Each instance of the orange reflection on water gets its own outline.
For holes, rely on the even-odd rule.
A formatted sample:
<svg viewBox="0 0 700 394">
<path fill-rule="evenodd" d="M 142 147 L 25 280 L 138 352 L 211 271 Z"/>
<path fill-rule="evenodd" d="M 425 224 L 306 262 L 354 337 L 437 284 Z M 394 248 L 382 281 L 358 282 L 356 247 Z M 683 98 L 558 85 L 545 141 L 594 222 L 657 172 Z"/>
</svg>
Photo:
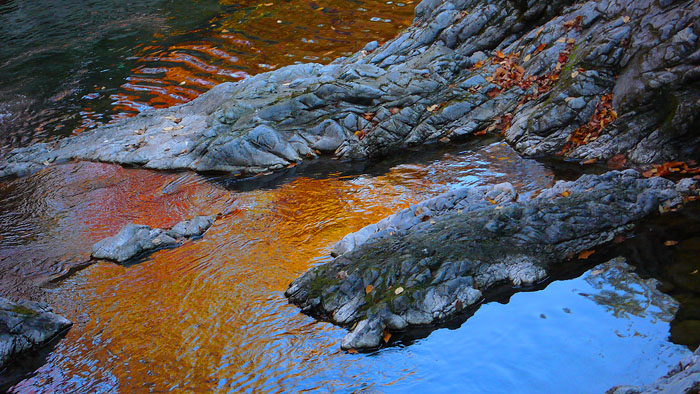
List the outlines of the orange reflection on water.
<svg viewBox="0 0 700 394">
<path fill-rule="evenodd" d="M 108 218 L 115 215 L 114 223 L 132 219 L 154 226 L 168 226 L 190 213 L 226 213 L 200 240 L 187 242 L 181 248 L 159 251 L 143 262 L 126 266 L 109 263 L 99 263 L 72 277 L 55 290 L 58 308 L 76 323 L 35 377 L 19 384 L 17 391 L 132 392 L 156 391 L 191 392 L 297 392 L 301 388 L 322 390 L 341 387 L 360 387 L 372 380 L 356 369 L 352 356 L 338 351 L 337 344 L 344 331 L 324 323 L 316 323 L 288 304 L 281 294 L 289 283 L 311 265 L 327 261 L 330 247 L 344 235 L 457 184 L 480 184 L 520 178 L 524 190 L 534 190 L 551 182 L 551 174 L 535 163 L 516 160 L 504 144 L 495 144 L 478 151 L 459 155 L 445 155 L 431 162 L 400 165 L 380 176 L 328 177 L 319 179 L 300 177 L 270 190 L 239 192 L 228 190 L 215 180 L 191 174 L 172 174 L 120 169 L 95 163 L 64 185 L 65 195 L 77 189 L 76 196 L 93 201 L 64 212 L 91 232 L 102 234 L 115 227 Z"/>
<path fill-rule="evenodd" d="M 382 42 L 394 37 L 398 31 L 409 26 L 413 18 L 413 1 L 398 2 L 370 0 L 351 1 L 327 0 L 271 1 L 266 3 L 221 0 L 221 5 L 230 7 L 230 11 L 221 14 L 214 18 L 207 27 L 188 32 L 173 31 L 177 43 L 169 45 L 145 45 L 136 56 L 136 65 L 116 93 L 109 94 L 113 104 L 109 111 L 120 118 L 125 114 L 133 115 L 146 109 L 168 107 L 190 101 L 215 85 L 224 82 L 238 81 L 248 76 L 296 63 L 316 62 L 325 63 L 358 50 L 367 42 L 374 40 Z M 77 133 L 95 125 L 87 115 Z M 105 112 L 88 107 L 83 112 Z M 162 36 L 159 41 L 169 41 Z"/>
</svg>

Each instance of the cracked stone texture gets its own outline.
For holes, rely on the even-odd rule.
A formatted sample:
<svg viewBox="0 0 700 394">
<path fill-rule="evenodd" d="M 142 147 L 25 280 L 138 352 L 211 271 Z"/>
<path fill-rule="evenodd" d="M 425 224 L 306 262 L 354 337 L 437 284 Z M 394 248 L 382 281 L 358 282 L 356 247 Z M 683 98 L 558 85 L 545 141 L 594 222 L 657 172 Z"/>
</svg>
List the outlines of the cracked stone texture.
<svg viewBox="0 0 700 394">
<path fill-rule="evenodd" d="M 197 216 L 192 219 L 181 221 L 168 230 L 154 229 L 145 225 L 127 224 L 114 236 L 99 241 L 93 246 L 92 257 L 96 259 L 105 259 L 121 263 L 148 252 L 163 248 L 180 246 L 180 240 L 201 236 L 211 227 L 216 219 L 215 215 L 210 216 Z"/>
<path fill-rule="evenodd" d="M 24 301 L 16 303 L 0 297 L 0 370 L 4 369 L 12 358 L 24 352 L 36 349 L 46 344 L 57 335 L 72 325 L 70 321 L 59 315 L 53 313 L 51 308 L 46 305 L 34 302 Z"/>
<path fill-rule="evenodd" d="M 611 241 L 617 235 L 631 230 L 634 222 L 650 214 L 666 211 L 683 203 L 683 197 L 697 194 L 697 182 L 689 178 L 677 183 L 659 177 L 646 179 L 633 169 L 622 172 L 614 171 L 601 175 L 586 175 L 573 182 L 559 182 L 528 201 L 518 200 L 510 184 L 460 189 L 446 193 L 397 213 L 344 238 L 333 250 L 339 256 L 329 263 L 314 267 L 291 283 L 285 295 L 305 313 L 351 329 L 340 344 L 343 350 L 380 347 L 384 331 L 395 332 L 413 327 L 432 325 L 449 319 L 483 299 L 483 291 L 498 285 L 508 284 L 515 287 L 534 284 L 546 278 L 551 270 L 578 253 Z"/>
<path fill-rule="evenodd" d="M 219 85 L 190 103 L 168 109 L 144 112 L 136 117 L 49 144 L 39 144 L 10 152 L 0 166 L 0 176 L 20 175 L 57 162 L 76 159 L 119 163 L 155 169 L 182 169 L 231 172 L 247 175 L 279 169 L 325 152 L 343 159 L 376 158 L 408 146 L 464 137 L 494 125 L 506 114 L 514 116 L 504 138 L 527 156 L 559 153 L 575 129 L 589 121 L 602 95 L 614 92 L 614 108 L 620 116 L 600 137 L 567 153 L 571 159 L 607 159 L 618 153 L 626 154 L 630 162 L 645 163 L 697 158 L 700 104 L 699 67 L 700 3 L 695 1 L 605 0 L 573 4 L 573 0 L 543 1 L 425 0 L 416 7 L 414 25 L 383 46 L 371 42 L 362 51 L 328 65 L 300 64 L 258 75 L 239 82 Z M 495 96 L 489 94 L 497 85 L 488 81 L 499 65 L 486 61 L 482 67 L 471 67 L 492 57 L 496 50 L 517 55 L 526 76 L 546 76 L 555 69 L 560 53 L 571 45 L 571 54 L 552 90 L 535 100 L 522 100 L 533 91 L 515 85 Z M 566 27 L 578 18 L 581 29 Z"/>
</svg>

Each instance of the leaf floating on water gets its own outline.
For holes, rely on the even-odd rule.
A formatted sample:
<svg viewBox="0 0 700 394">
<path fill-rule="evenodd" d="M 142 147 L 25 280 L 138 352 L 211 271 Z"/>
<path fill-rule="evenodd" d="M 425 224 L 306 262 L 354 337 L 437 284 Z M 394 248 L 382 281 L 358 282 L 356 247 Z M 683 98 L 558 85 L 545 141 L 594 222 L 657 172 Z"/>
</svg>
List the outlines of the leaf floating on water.
<svg viewBox="0 0 700 394">
<path fill-rule="evenodd" d="M 365 289 L 365 293 L 368 294 L 373 290 L 373 285 L 367 285 Z"/>
<path fill-rule="evenodd" d="M 358 354 L 358 351 L 355 349 L 349 349 L 348 348 L 347 353 L 352 354 Z"/>
<path fill-rule="evenodd" d="M 674 246 L 678 244 L 679 242 L 675 240 L 668 240 L 664 242 L 665 247 L 666 246 Z"/>
<path fill-rule="evenodd" d="M 583 260 L 587 259 L 596 252 L 594 251 L 596 250 L 589 250 L 579 253 L 578 258 L 578 259 Z"/>
<path fill-rule="evenodd" d="M 401 294 L 404 290 L 403 287 L 399 287 L 393 292 L 397 295 Z"/>
</svg>

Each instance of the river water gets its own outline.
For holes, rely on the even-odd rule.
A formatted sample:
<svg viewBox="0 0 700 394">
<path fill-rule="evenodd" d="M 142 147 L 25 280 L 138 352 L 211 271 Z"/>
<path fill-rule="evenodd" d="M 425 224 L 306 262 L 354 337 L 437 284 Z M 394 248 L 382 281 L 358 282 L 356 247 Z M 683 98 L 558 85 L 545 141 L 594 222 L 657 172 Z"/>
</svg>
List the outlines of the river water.
<svg viewBox="0 0 700 394">
<path fill-rule="evenodd" d="M 560 169 L 518 157 L 505 144 L 492 140 L 475 141 L 411 152 L 376 163 L 343 163 L 325 159 L 272 176 L 243 181 L 221 176 L 145 171 L 98 163 L 74 163 L 51 167 L 24 178 L 0 181 L 0 293 L 5 296 L 44 299 L 76 324 L 40 363 L 40 367 L 7 390 L 18 393 L 252 392 L 451 392 L 596 393 L 617 384 L 646 383 L 662 375 L 690 350 L 668 339 L 678 302 L 655 291 L 651 284 L 613 270 L 594 269 L 572 279 L 553 282 L 541 291 L 520 293 L 484 305 L 465 322 L 367 354 L 347 354 L 338 348 L 345 330 L 302 315 L 282 297 L 288 283 L 311 266 L 328 261 L 331 246 L 344 235 L 418 201 L 456 187 L 510 181 L 525 198 L 563 175 Z M 267 3 L 224 1 L 149 1 L 126 5 L 114 1 L 63 2 L 10 1 L 0 3 L 3 35 L 14 34 L 11 45 L 0 48 L 1 88 L 23 99 L 5 99 L 4 148 L 61 137 L 142 110 L 185 102 L 219 81 L 228 81 L 298 61 L 325 61 L 362 47 L 369 39 L 386 40 L 410 23 L 413 3 L 366 1 L 274 1 Z M 91 245 L 130 222 L 166 227 L 196 214 L 224 214 L 203 238 L 128 265 L 100 263 L 72 272 L 88 260 Z"/>
</svg>

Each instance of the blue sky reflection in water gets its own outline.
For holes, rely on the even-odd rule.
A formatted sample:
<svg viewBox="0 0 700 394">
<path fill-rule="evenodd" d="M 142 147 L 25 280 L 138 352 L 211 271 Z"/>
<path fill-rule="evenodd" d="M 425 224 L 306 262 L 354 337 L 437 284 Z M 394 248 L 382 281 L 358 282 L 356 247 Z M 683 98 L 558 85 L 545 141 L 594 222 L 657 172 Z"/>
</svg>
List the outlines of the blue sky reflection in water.
<svg viewBox="0 0 700 394">
<path fill-rule="evenodd" d="M 81 222 L 81 232 L 60 232 L 47 240 L 71 245 L 70 237 L 93 236 L 132 220 L 162 225 L 164 220 L 176 221 L 198 211 L 223 210 L 229 213 L 200 240 L 172 250 L 164 250 L 139 263 L 126 266 L 102 263 L 81 271 L 52 290 L 58 309 L 77 323 L 34 376 L 18 384 L 13 392 L 138 392 L 147 391 L 198 392 L 331 392 L 457 392 L 600 392 L 615 384 L 648 382 L 665 373 L 672 364 L 691 352 L 667 341 L 674 306 L 643 283 L 631 282 L 623 276 L 594 271 L 581 278 L 553 283 L 542 291 L 515 294 L 507 304 L 488 303 L 457 330 L 440 329 L 408 346 L 385 349 L 372 354 L 346 354 L 338 349 L 344 330 L 302 315 L 281 296 L 288 283 L 312 264 L 326 262 L 331 244 L 343 235 L 400 208 L 470 179 L 474 185 L 512 180 L 525 195 L 549 184 L 553 174 L 537 162 L 509 156 L 505 145 L 498 143 L 434 157 L 428 161 L 394 165 L 386 172 L 376 175 L 300 177 L 276 187 L 245 192 L 226 189 L 210 179 L 191 174 L 154 174 L 148 171 L 117 169 L 101 164 L 76 164 L 51 170 L 93 173 L 95 180 L 81 174 L 63 188 L 81 199 L 79 205 L 46 204 L 43 209 L 59 211 L 30 220 L 59 215 L 65 227 Z M 101 221 L 99 199 L 112 194 L 115 188 L 136 196 L 122 212 L 114 212 L 107 229 Z M 50 174 L 22 179 L 18 182 L 46 181 Z M 127 174 L 134 181 L 112 185 L 110 178 L 121 179 Z"/>
</svg>

